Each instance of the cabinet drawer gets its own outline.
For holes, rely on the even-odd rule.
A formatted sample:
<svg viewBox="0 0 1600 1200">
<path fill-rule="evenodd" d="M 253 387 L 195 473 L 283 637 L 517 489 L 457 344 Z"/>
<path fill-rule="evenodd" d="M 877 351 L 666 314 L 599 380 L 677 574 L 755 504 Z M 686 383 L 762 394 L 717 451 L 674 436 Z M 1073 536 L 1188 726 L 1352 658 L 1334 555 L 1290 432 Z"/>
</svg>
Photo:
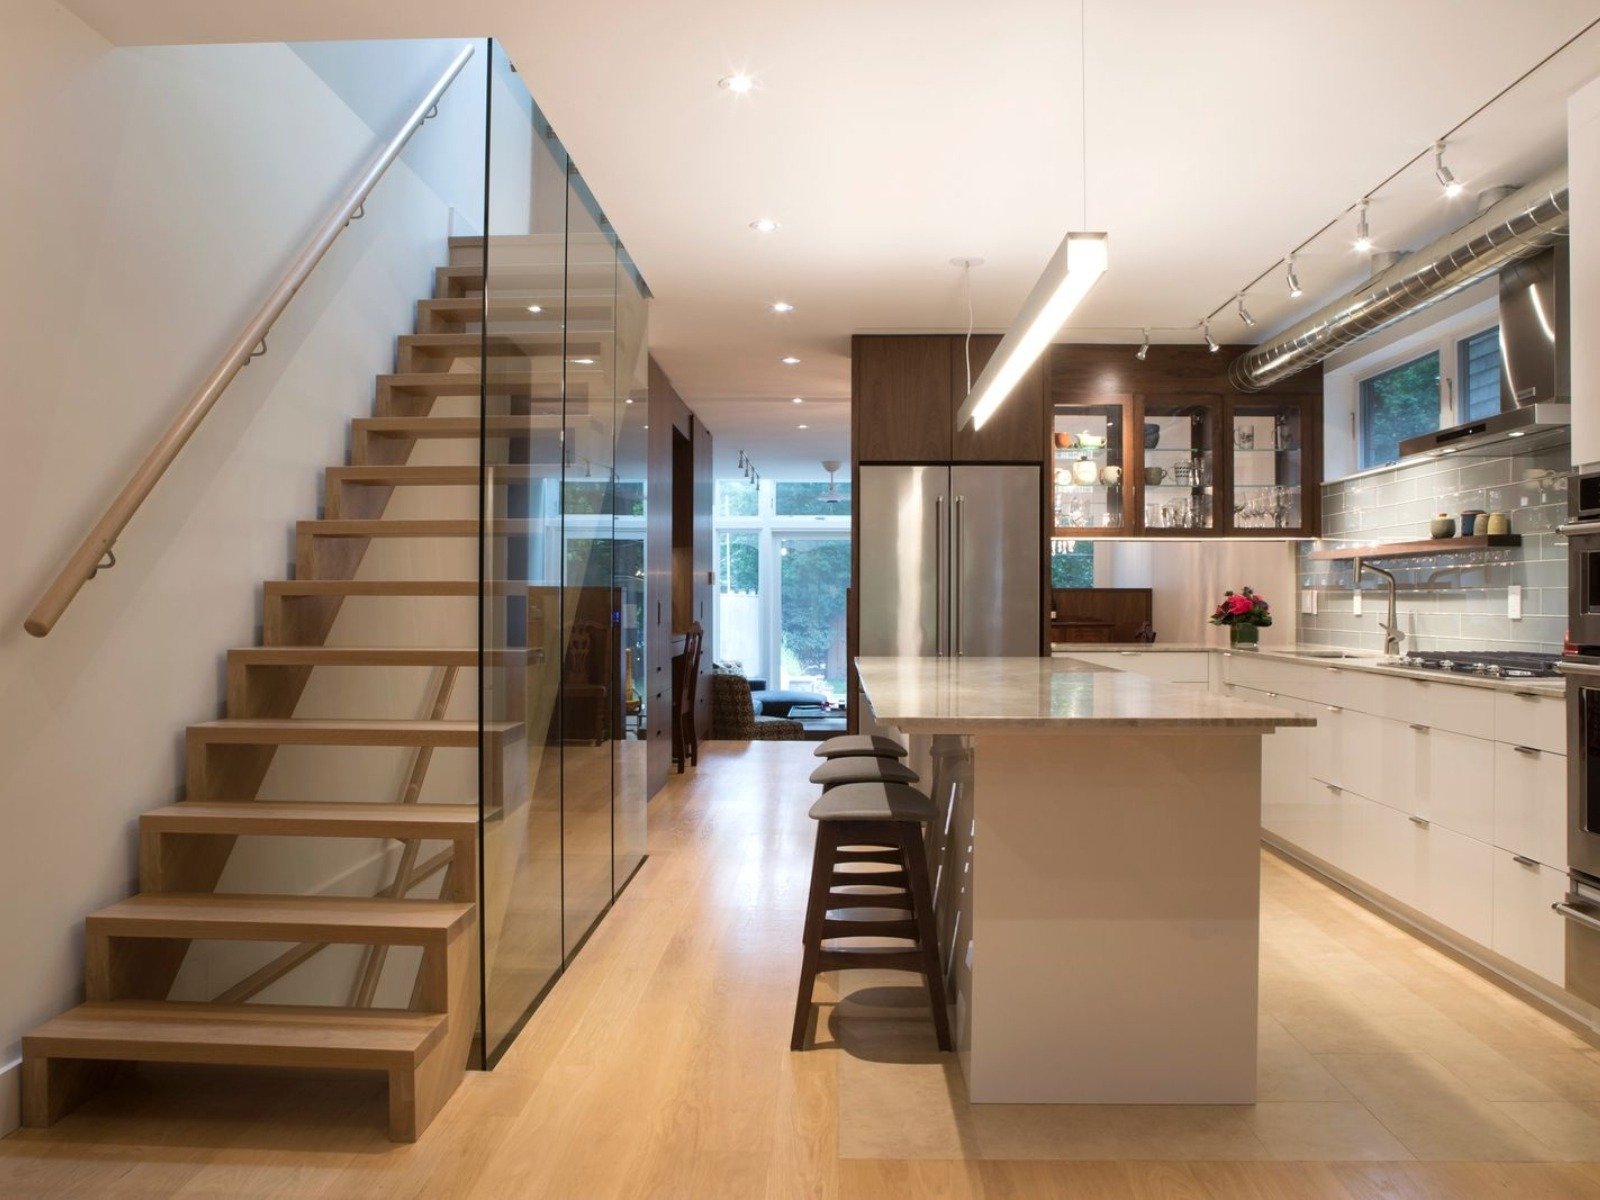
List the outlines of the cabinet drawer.
<svg viewBox="0 0 1600 1200">
<path fill-rule="evenodd" d="M 1378 680 L 1381 685 L 1383 715 L 1402 722 L 1420 722 L 1456 733 L 1489 740 L 1495 737 L 1495 693 L 1487 689 L 1454 683 L 1416 680 L 1401 678 L 1383 678 Z"/>
<path fill-rule="evenodd" d="M 1310 763 L 1313 777 L 1370 799 L 1382 795 L 1382 758 L 1383 722 L 1379 717 L 1335 704 L 1309 705 L 1309 712 L 1319 721 L 1312 733 Z"/>
<path fill-rule="evenodd" d="M 1323 676 L 1321 700 L 1347 709 L 1377 715 L 1384 714 L 1384 685 L 1393 682 L 1363 671 L 1354 671 L 1332 666 L 1319 667 Z"/>
<path fill-rule="evenodd" d="M 1456 932 L 1487 946 L 1492 944 L 1494 851 L 1489 845 L 1436 824 L 1421 824 L 1410 820 L 1411 834 L 1406 846 L 1405 881 L 1411 894 L 1398 897 Z"/>
<path fill-rule="evenodd" d="M 1511 692 L 1493 692 L 1495 735 L 1496 740 L 1515 745 L 1524 745 L 1559 754 L 1567 753 L 1566 706 L 1563 697 Z"/>
<path fill-rule="evenodd" d="M 1494 845 L 1509 852 L 1530 857 L 1547 866 L 1564 870 L 1567 863 L 1567 835 L 1566 756 L 1530 747 L 1496 743 L 1494 763 Z"/>
<path fill-rule="evenodd" d="M 1384 720 L 1377 798 L 1408 815 L 1417 815 L 1483 842 L 1493 842 L 1494 808 L 1495 742 L 1468 737 L 1419 722 Z"/>
<path fill-rule="evenodd" d="M 1550 906 L 1562 899 L 1568 887 L 1565 871 L 1529 862 L 1519 862 L 1508 852 L 1496 849 L 1494 859 L 1492 949 L 1558 986 L 1565 986 L 1565 922 Z"/>
<path fill-rule="evenodd" d="M 1250 652 L 1229 652 L 1222 653 L 1222 678 L 1225 682 L 1238 684 L 1259 690 L 1303 698 L 1304 684 L 1311 674 L 1309 670 L 1282 661 L 1260 659 Z"/>
</svg>

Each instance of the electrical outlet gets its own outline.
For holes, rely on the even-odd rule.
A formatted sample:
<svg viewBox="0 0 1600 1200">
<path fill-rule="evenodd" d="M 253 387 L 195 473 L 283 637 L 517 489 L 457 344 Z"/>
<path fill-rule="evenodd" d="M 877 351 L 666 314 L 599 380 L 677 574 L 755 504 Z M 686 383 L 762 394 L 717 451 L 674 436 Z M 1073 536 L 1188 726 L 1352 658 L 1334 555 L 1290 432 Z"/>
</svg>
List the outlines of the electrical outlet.
<svg viewBox="0 0 1600 1200">
<path fill-rule="evenodd" d="M 1361 591 L 1355 591 L 1353 594 L 1352 609 L 1353 615 L 1358 617 L 1362 615 L 1363 611 L 1362 603 L 1363 597 Z"/>
<path fill-rule="evenodd" d="M 1507 615 L 1510 620 L 1522 620 L 1523 613 L 1522 587 L 1518 585 L 1510 585 L 1507 590 Z"/>
<path fill-rule="evenodd" d="M 1319 594 L 1316 589 L 1306 589 L 1301 592 L 1300 612 L 1305 615 L 1318 615 L 1318 598 Z"/>
</svg>

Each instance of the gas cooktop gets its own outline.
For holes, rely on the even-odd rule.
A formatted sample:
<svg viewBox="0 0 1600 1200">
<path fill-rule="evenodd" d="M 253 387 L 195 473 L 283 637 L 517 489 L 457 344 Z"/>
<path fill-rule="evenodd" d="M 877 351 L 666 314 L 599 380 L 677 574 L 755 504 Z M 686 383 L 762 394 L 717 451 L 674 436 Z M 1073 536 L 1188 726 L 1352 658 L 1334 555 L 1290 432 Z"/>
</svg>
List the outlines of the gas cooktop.
<svg viewBox="0 0 1600 1200">
<path fill-rule="evenodd" d="M 1458 649 L 1459 650 L 1413 652 L 1395 664 L 1418 669 L 1442 670 L 1455 673 L 1480 675 L 1496 678 L 1554 678 L 1560 676 L 1555 664 L 1561 660 L 1559 655 L 1516 651 L 1489 652 Z"/>
</svg>

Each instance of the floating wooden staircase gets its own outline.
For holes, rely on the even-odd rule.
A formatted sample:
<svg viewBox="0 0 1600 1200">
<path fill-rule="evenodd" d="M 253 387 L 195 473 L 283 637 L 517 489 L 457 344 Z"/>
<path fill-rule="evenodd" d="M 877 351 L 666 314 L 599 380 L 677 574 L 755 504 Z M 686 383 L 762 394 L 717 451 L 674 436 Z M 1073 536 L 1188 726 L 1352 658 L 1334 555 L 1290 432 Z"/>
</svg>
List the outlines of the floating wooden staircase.
<svg viewBox="0 0 1600 1200">
<path fill-rule="evenodd" d="M 351 422 L 350 462 L 327 470 L 324 514 L 297 525 L 295 579 L 264 584 L 262 644 L 229 651 L 225 718 L 193 724 L 186 732 L 186 799 L 145 813 L 139 823 L 140 893 L 86 918 L 86 1003 L 44 1024 L 24 1038 L 24 1124 L 47 1126 L 100 1086 L 119 1062 L 151 1062 L 378 1071 L 389 1078 L 389 1134 L 399 1141 L 416 1138 L 450 1097 L 471 1056 L 478 1018 L 479 814 L 504 811 L 525 731 L 515 720 L 480 725 L 446 717 L 459 674 L 486 664 L 515 671 L 540 670 L 544 649 L 500 651 L 481 658 L 476 643 L 477 578 L 356 577 L 373 545 L 408 539 L 478 539 L 482 524 L 475 515 L 392 516 L 391 501 L 411 489 L 471 489 L 466 514 L 477 514 L 480 371 L 482 267 L 470 262 L 480 242 L 452 239 L 453 265 L 438 269 L 436 296 L 417 307 L 417 333 L 399 338 L 394 373 L 377 376 L 373 416 Z M 524 437 L 525 465 L 494 468 L 496 484 L 533 479 L 542 430 L 558 443 L 562 418 L 552 402 L 609 378 L 600 335 L 613 316 L 599 289 L 572 312 L 597 331 L 593 346 L 561 340 L 562 268 L 533 265 L 493 307 L 491 322 L 520 318 L 530 329 L 490 335 L 487 392 L 506 416 L 489 419 L 490 435 Z M 236 894 L 217 891 L 239 838 L 370 840 L 373 860 L 392 872 L 376 896 Z M 406 758 L 393 802 L 264 798 L 261 791 L 279 752 L 293 746 L 341 753 L 390 748 Z M 443 597 L 472 603 L 473 620 L 461 645 L 353 645 L 329 638 L 347 600 L 405 606 Z M 428 680 L 416 719 L 296 715 L 316 670 L 424 670 Z M 286 943 L 290 948 L 247 971 L 206 1002 L 170 998 L 194 943 Z M 253 998 L 336 945 L 363 947 L 348 993 L 328 1004 L 251 1003 Z M 451 803 L 420 803 L 431 758 L 439 750 L 477 751 L 482 746 L 482 789 Z M 414 449 L 457 442 L 458 462 L 410 462 Z M 375 1007 L 378 994 L 395 995 L 394 983 L 409 984 L 408 1006 Z M 490 536 L 527 533 L 528 523 L 496 522 Z M 562 362 L 575 344 L 594 367 Z M 490 589 L 510 596 L 527 585 L 495 584 Z M 386 961 L 413 977 L 384 976 Z M 385 960 L 398 947 L 413 953 Z"/>
</svg>

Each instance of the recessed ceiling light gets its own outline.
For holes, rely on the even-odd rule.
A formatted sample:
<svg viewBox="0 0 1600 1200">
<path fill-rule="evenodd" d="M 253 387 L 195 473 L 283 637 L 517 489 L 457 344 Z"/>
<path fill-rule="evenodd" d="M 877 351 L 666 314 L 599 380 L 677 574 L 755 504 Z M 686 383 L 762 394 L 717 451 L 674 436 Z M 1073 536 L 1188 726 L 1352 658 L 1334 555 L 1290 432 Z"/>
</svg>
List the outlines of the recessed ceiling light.
<svg viewBox="0 0 1600 1200">
<path fill-rule="evenodd" d="M 781 314 L 794 311 L 794 306 L 790 303 L 781 300 L 772 303 L 771 307 L 773 312 Z"/>
<path fill-rule="evenodd" d="M 630 405 L 636 403 L 632 397 L 626 397 L 625 400 L 625 404 Z"/>
<path fill-rule="evenodd" d="M 748 73 L 736 72 L 718 79 L 719 88 L 741 95 L 749 93 L 755 87 L 755 80 Z"/>
<path fill-rule="evenodd" d="M 543 312 L 542 306 L 536 304 L 534 305 L 527 306 L 527 311 L 532 314 L 539 314 Z"/>
<path fill-rule="evenodd" d="M 785 365 L 795 365 L 799 364 L 801 360 L 797 357 L 793 356 L 786 356 L 781 359 L 781 362 Z"/>
<path fill-rule="evenodd" d="M 798 396 L 792 398 L 792 403 L 797 404 L 801 404 L 804 402 L 803 398 Z"/>
<path fill-rule="evenodd" d="M 777 220 L 770 218 L 761 218 L 750 222 L 750 228 L 761 233 L 769 233 L 775 231 L 781 227 Z"/>
<path fill-rule="evenodd" d="M 806 424 L 797 424 L 797 429 L 804 430 L 808 429 L 810 427 Z"/>
</svg>

